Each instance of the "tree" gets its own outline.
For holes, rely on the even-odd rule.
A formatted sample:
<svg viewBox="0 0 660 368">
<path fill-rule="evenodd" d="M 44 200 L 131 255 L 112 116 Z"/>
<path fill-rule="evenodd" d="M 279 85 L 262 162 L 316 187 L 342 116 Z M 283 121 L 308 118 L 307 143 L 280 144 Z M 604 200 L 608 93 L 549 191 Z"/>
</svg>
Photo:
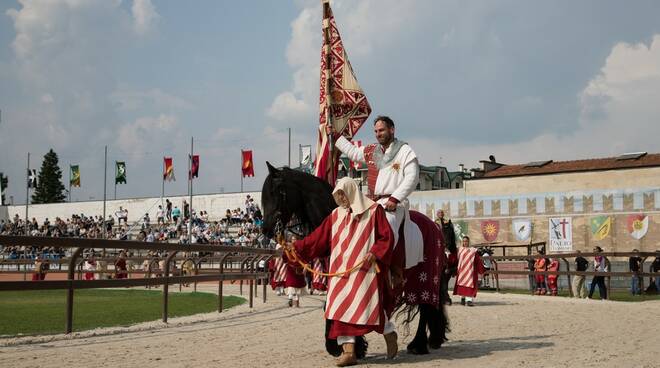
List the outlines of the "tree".
<svg viewBox="0 0 660 368">
<path fill-rule="evenodd" d="M 64 202 L 65 198 L 65 187 L 61 180 L 62 178 L 62 172 L 58 165 L 58 156 L 51 148 L 45 156 L 38 176 L 37 186 L 32 196 L 32 203 L 36 204 L 43 203 L 53 203 Z"/>
<path fill-rule="evenodd" d="M 1 199 L 0 203 L 5 204 L 6 204 L 5 193 L 7 189 L 8 185 L 8 177 L 4 176 L 4 174 L 0 172 L 0 194 L 2 198 Z"/>
</svg>

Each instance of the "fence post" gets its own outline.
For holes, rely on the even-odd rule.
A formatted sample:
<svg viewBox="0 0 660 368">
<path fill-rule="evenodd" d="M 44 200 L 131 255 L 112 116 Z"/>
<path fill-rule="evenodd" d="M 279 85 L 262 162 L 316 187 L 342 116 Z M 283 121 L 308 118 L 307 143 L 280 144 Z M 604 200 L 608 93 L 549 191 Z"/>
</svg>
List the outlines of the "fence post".
<svg viewBox="0 0 660 368">
<path fill-rule="evenodd" d="M 170 263 L 172 259 L 177 253 L 178 251 L 175 250 L 170 253 L 166 259 L 164 266 L 165 269 L 163 270 L 164 274 L 163 294 L 162 317 L 162 321 L 167 324 L 168 316 L 168 305 L 169 283 L 169 279 Z"/>
<path fill-rule="evenodd" d="M 223 309 L 223 287 L 224 279 L 221 278 L 219 281 L 218 288 L 218 313 L 221 313 Z M 221 259 L 219 271 L 222 276 L 224 273 L 224 267 L 226 260 L 230 255 L 230 253 L 226 253 Z"/>
<path fill-rule="evenodd" d="M 498 263 L 494 260 L 492 260 L 493 265 L 494 263 L 496 273 L 495 273 L 496 291 L 497 292 L 499 293 L 500 291 L 499 280 Z"/>
<path fill-rule="evenodd" d="M 564 258 L 560 258 L 565 262 L 566 266 L 566 269 L 569 274 L 567 274 L 568 283 L 569 295 L 570 297 L 574 297 L 572 289 L 572 282 L 570 272 L 570 266 L 569 262 Z"/>
<path fill-rule="evenodd" d="M 267 285 L 269 280 L 267 277 L 262 279 L 263 287 L 262 293 L 263 295 L 263 303 L 266 303 Z M 264 272 L 268 272 L 266 271 L 268 268 L 268 264 L 273 257 L 271 254 L 270 256 L 266 256 L 265 260 L 264 261 Z"/>
<path fill-rule="evenodd" d="M 73 283 L 75 276 L 75 267 L 78 258 L 81 254 L 84 248 L 80 247 L 75 250 L 71 257 L 68 268 L 67 272 L 68 288 L 66 304 L 66 334 L 70 334 L 72 332 L 73 316 L 73 304 L 74 292 Z"/>
</svg>

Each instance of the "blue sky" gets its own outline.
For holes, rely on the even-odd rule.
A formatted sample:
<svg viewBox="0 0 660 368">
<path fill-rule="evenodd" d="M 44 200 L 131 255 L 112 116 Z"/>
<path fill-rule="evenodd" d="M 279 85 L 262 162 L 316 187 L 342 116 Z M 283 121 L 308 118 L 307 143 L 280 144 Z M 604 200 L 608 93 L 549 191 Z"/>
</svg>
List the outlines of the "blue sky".
<svg viewBox="0 0 660 368">
<path fill-rule="evenodd" d="M 177 181 L 166 185 L 166 194 L 185 194 L 186 159 L 191 135 L 195 137 L 195 152 L 201 155 L 200 178 L 195 183 L 196 193 L 231 192 L 240 189 L 240 149 L 253 149 L 256 163 L 256 178 L 245 178 L 245 190 L 259 190 L 266 174 L 265 159 L 279 166 L 287 163 L 287 128 L 293 128 L 293 163 L 298 159 L 298 144 L 314 144 L 316 137 L 321 9 L 320 1 L 156 1 L 27 0 L 0 2 L 0 170 L 10 177 L 9 195 L 19 204 L 25 196 L 24 171 L 27 152 L 32 152 L 31 166 L 38 168 L 46 151 L 52 147 L 59 154 L 65 182 L 68 178 L 67 164 L 80 164 L 83 188 L 73 190 L 74 200 L 102 199 L 103 145 L 109 146 L 109 161 L 127 161 L 128 185 L 118 186 L 118 197 L 159 196 L 163 155 L 173 156 Z M 660 2 L 580 1 L 531 2 L 527 1 L 334 0 L 333 9 L 354 70 L 371 103 L 374 115 L 386 114 L 395 118 L 398 137 L 411 143 L 424 165 L 442 164 L 454 171 L 460 162 L 471 168 L 492 153 L 500 162 L 517 163 L 543 159 L 557 160 L 609 156 L 631 151 L 659 152 L 660 123 Z M 364 141 L 371 141 L 370 121 L 357 136 Z"/>
</svg>

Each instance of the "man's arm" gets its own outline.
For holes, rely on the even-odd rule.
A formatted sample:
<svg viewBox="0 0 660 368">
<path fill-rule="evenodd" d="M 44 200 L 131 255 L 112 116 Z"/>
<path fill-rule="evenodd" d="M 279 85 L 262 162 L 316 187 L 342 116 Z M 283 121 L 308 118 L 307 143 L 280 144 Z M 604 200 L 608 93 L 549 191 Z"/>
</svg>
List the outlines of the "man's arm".
<svg viewBox="0 0 660 368">
<path fill-rule="evenodd" d="M 412 159 L 401 169 L 403 170 L 404 178 L 403 182 L 399 186 L 391 195 L 396 201 L 400 202 L 407 198 L 416 188 L 419 181 L 419 167 L 418 163 L 417 158 Z"/>
<path fill-rule="evenodd" d="M 360 162 L 364 163 L 366 162 L 364 154 L 364 147 L 358 147 L 354 145 L 348 140 L 343 136 L 340 135 L 338 139 L 336 140 L 335 145 L 340 151 L 347 155 L 348 158 L 352 161 Z"/>
</svg>

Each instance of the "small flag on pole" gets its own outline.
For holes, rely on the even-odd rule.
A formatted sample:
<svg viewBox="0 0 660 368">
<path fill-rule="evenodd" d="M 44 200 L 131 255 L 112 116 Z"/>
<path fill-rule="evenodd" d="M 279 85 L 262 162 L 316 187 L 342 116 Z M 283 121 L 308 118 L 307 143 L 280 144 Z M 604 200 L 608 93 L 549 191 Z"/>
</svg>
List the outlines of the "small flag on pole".
<svg viewBox="0 0 660 368">
<path fill-rule="evenodd" d="M 127 183 L 126 174 L 126 166 L 125 162 L 122 162 L 116 161 L 116 171 L 115 184 L 125 184 Z"/>
<path fill-rule="evenodd" d="M 192 157 L 191 168 L 191 172 L 189 172 L 189 179 L 196 178 L 198 178 L 199 170 L 199 155 L 193 155 Z"/>
<path fill-rule="evenodd" d="M 80 187 L 81 185 L 81 180 L 79 168 L 79 165 L 71 165 L 70 168 L 70 185 L 73 187 Z"/>
<path fill-rule="evenodd" d="M 252 155 L 252 150 L 242 150 L 242 176 L 245 177 L 254 177 L 254 167 Z"/>
<path fill-rule="evenodd" d="M 28 188 L 36 188 L 37 186 L 37 174 L 36 169 L 28 169 Z"/>
<path fill-rule="evenodd" d="M 170 181 L 174 181 L 176 180 L 174 175 L 173 166 L 173 161 L 172 157 L 164 157 L 164 167 L 163 180 Z"/>
<path fill-rule="evenodd" d="M 333 131 L 351 140 L 369 116 L 371 108 L 363 91 L 358 83 L 349 61 L 339 33 L 337 25 L 328 0 L 323 0 L 323 45 L 321 51 L 320 82 L 320 98 L 319 132 L 316 149 L 315 175 L 334 185 L 338 167 L 339 157 L 339 152 L 336 148 L 330 153 L 330 142 L 327 135 L 322 126 L 328 123 L 332 125 Z"/>
</svg>

